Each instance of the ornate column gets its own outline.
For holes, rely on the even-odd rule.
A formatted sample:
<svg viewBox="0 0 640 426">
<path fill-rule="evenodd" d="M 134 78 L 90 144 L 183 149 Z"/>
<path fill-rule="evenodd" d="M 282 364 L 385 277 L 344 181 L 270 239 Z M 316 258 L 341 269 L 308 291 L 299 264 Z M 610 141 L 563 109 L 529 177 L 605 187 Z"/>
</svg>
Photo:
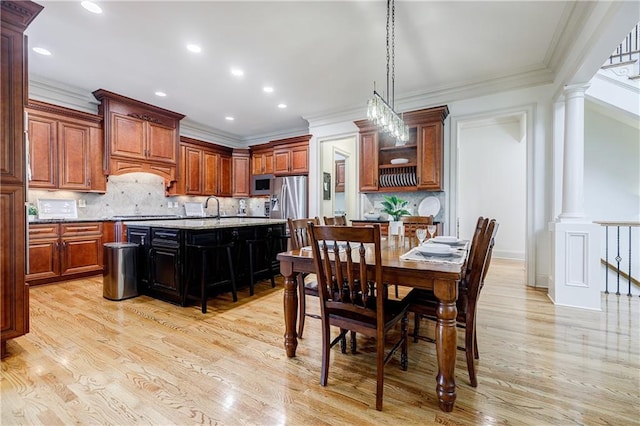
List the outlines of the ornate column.
<svg viewBox="0 0 640 426">
<path fill-rule="evenodd" d="M 563 179 L 562 212 L 560 216 L 560 221 L 580 219 L 585 217 L 584 210 L 584 95 L 589 85 L 573 85 L 565 87 L 564 153 L 563 160 Z"/>
<path fill-rule="evenodd" d="M 600 227 L 587 219 L 584 209 L 584 97 L 588 84 L 565 86 L 564 97 L 564 123 L 553 123 L 556 128 L 564 127 L 563 139 L 562 178 L 562 210 L 555 222 L 551 224 L 552 236 L 552 268 L 553 274 L 550 281 L 548 295 L 555 304 L 597 310 L 601 310 L 601 287 L 599 258 L 600 250 Z M 559 120 L 563 117 L 558 113 L 555 120 Z"/>
</svg>

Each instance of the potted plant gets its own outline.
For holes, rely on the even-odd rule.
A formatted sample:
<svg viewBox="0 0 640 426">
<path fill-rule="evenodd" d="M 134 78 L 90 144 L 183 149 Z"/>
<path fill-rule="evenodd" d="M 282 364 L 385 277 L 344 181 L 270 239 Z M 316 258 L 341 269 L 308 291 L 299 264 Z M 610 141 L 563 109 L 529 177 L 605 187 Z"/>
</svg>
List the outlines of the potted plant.
<svg viewBox="0 0 640 426">
<path fill-rule="evenodd" d="M 29 204 L 27 210 L 28 216 L 28 220 L 31 221 L 35 220 L 37 216 L 38 212 L 37 207 L 31 204 Z"/>
<path fill-rule="evenodd" d="M 411 213 L 405 208 L 409 202 L 401 199 L 394 195 L 390 196 L 384 196 L 384 201 L 381 202 L 383 207 L 382 211 L 388 215 L 392 220 L 389 225 L 389 235 L 396 235 L 401 234 L 402 222 L 400 222 L 400 217 L 404 215 L 410 215 Z"/>
</svg>

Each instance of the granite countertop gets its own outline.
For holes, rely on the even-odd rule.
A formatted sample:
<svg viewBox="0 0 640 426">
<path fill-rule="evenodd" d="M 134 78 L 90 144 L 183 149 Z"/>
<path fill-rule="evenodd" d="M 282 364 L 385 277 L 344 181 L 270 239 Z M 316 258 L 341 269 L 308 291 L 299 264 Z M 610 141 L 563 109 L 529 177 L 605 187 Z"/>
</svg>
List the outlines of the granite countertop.
<svg viewBox="0 0 640 426">
<path fill-rule="evenodd" d="M 280 219 L 241 217 L 224 217 L 220 219 L 214 218 L 193 218 L 185 219 L 134 221 L 123 221 L 126 226 L 135 226 L 161 228 L 182 229 L 189 229 L 193 230 L 251 226 L 258 226 L 282 224 L 287 224 L 286 220 Z"/>
<path fill-rule="evenodd" d="M 67 218 L 63 219 L 59 218 L 55 219 L 37 219 L 29 221 L 29 223 L 34 224 L 61 223 L 93 222 L 133 222 L 137 223 L 140 221 L 156 221 L 161 220 L 165 221 L 186 220 L 196 219 L 199 220 L 206 220 L 213 219 L 208 217 L 200 218 L 190 218 L 181 216 L 163 215 L 145 215 L 135 216 L 119 216 L 95 218 L 75 218 L 71 219 Z M 263 219 L 270 219 L 264 216 L 223 216 L 222 219 L 240 218 Z"/>
</svg>

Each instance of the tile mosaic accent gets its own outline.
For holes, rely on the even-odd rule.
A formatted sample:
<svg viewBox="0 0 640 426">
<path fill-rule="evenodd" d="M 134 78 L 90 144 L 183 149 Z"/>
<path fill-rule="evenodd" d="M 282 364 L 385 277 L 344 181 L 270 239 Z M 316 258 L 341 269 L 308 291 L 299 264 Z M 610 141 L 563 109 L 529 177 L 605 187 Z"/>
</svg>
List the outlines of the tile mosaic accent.
<svg viewBox="0 0 640 426">
<path fill-rule="evenodd" d="M 373 193 L 361 194 L 361 206 L 362 214 L 372 211 L 379 213 L 383 207 L 379 204 L 384 200 L 384 196 L 388 196 L 395 195 L 400 198 L 409 202 L 407 208 L 413 215 L 418 215 L 418 206 L 423 199 L 430 196 L 437 197 L 440 202 L 441 206 L 439 213 L 434 217 L 434 221 L 440 222 L 444 222 L 446 215 L 444 207 L 445 205 L 445 192 L 415 191 L 417 192 L 387 193 Z"/>
<path fill-rule="evenodd" d="M 37 206 L 37 199 L 72 199 L 77 201 L 78 219 L 106 219 L 114 216 L 133 215 L 168 215 L 185 216 L 184 202 L 199 202 L 204 204 L 207 197 L 187 196 L 165 196 L 164 180 L 160 177 L 150 173 L 129 173 L 129 174 L 109 176 L 107 184 L 107 192 L 102 194 L 62 191 L 29 190 L 28 201 Z M 220 205 L 220 214 L 228 216 L 237 215 L 239 207 L 239 198 L 219 197 Z M 264 198 L 247 198 L 248 215 L 264 216 Z M 204 213 L 212 215 L 216 213 L 216 204 L 212 199 Z"/>
</svg>

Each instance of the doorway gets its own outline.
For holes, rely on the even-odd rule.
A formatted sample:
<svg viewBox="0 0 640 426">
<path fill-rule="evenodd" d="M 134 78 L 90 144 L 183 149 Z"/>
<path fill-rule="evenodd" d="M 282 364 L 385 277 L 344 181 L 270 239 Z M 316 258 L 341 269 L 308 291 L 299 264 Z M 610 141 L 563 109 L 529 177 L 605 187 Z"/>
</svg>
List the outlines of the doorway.
<svg viewBox="0 0 640 426">
<path fill-rule="evenodd" d="M 319 216 L 333 216 L 345 214 L 348 220 L 357 218 L 357 204 L 358 200 L 356 186 L 356 137 L 352 136 L 346 138 L 320 141 L 321 153 L 321 167 L 320 174 L 323 187 L 320 193 Z M 325 182 L 329 182 L 326 189 Z"/>
</svg>

